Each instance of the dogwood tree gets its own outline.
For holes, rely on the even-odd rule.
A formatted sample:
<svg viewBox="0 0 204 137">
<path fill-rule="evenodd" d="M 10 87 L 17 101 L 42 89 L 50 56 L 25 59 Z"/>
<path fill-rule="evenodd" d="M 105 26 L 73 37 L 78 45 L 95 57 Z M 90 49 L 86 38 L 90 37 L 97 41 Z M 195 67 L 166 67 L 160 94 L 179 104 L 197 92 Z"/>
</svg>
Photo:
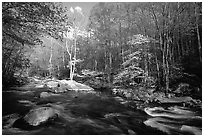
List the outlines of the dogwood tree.
<svg viewBox="0 0 204 137">
<path fill-rule="evenodd" d="M 64 35 L 65 41 L 65 47 L 67 52 L 69 56 L 69 62 L 70 76 L 70 80 L 73 80 L 74 73 L 76 69 L 76 64 L 77 62 L 81 62 L 81 61 L 79 58 L 78 60 L 76 59 L 77 49 L 77 36 L 80 35 L 79 24 L 81 23 L 79 23 L 82 18 L 83 20 L 84 14 L 83 16 L 82 10 L 81 8 L 77 6 L 78 7 L 72 8 L 71 6 L 70 11 L 72 14 L 73 22 L 72 20 L 73 25 L 71 26 L 65 26 L 67 27 L 66 31 Z"/>
</svg>

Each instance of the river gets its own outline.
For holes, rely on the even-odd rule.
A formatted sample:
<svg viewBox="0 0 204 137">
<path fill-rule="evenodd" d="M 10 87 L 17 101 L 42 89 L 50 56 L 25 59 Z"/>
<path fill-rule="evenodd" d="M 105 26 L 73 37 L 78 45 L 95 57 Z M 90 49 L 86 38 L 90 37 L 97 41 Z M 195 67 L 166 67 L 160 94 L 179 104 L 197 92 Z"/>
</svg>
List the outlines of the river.
<svg viewBox="0 0 204 137">
<path fill-rule="evenodd" d="M 193 111 L 188 108 L 176 106 L 170 106 L 177 109 L 171 109 L 155 105 L 145 106 L 143 102 L 128 100 L 120 97 L 105 93 L 97 92 L 96 94 L 90 93 L 81 93 L 72 91 L 65 93 L 61 93 L 58 95 L 44 98 L 40 98 L 40 93 L 44 91 L 42 87 L 41 89 L 27 89 L 3 91 L 2 96 L 2 106 L 3 122 L 2 120 L 3 134 L 43 135 L 45 134 L 66 135 L 139 135 L 183 134 L 201 134 L 202 128 L 202 123 L 201 112 Z M 15 121 L 25 115 L 31 109 L 37 106 L 53 106 L 59 110 L 60 114 L 58 117 L 51 120 L 45 124 L 32 128 L 26 128 L 21 124 L 16 124 Z M 176 114 L 172 112 L 172 110 L 176 112 Z"/>
</svg>

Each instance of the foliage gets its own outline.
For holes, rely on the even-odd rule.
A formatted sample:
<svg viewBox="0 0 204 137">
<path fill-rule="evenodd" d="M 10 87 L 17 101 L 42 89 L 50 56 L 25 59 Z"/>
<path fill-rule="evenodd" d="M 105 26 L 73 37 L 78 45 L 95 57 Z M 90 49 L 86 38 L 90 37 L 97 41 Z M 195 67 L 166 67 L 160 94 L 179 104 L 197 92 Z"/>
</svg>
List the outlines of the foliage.
<svg viewBox="0 0 204 137">
<path fill-rule="evenodd" d="M 32 49 L 31 45 L 42 44 L 41 38 L 46 35 L 50 35 L 56 38 L 62 38 L 60 33 L 64 28 L 63 22 L 68 18 L 65 14 L 65 10 L 59 4 L 39 2 L 40 3 L 32 2 L 3 2 L 2 5 L 2 58 L 3 62 L 2 67 L 2 72 L 4 80 L 3 85 L 12 84 L 13 78 L 15 71 L 20 70 L 22 71 L 30 66 L 29 61 L 29 54 L 27 53 L 32 53 Z"/>
<path fill-rule="evenodd" d="M 28 44 L 34 44 L 39 41 L 39 35 L 43 36 L 44 33 L 57 37 L 59 37 L 58 33 L 64 29 L 64 26 L 61 25 L 65 20 L 67 17 L 63 15 L 65 11 L 59 6 L 61 5 L 57 5 L 53 3 L 49 3 L 39 2 L 40 3 L 33 2 L 35 3 L 27 2 L 23 3 L 15 2 L 3 2 L 2 9 L 2 15 L 3 35 L 5 35 L 21 43 Z"/>
<path fill-rule="evenodd" d="M 116 80 L 116 81 L 121 83 L 125 82 L 125 84 L 130 85 L 130 84 L 133 85 L 141 84 L 142 83 L 148 85 L 151 83 L 150 76 L 148 76 L 148 74 L 149 73 L 144 71 L 149 71 L 144 69 L 148 68 L 147 67 L 147 59 L 148 57 L 148 61 L 152 56 L 152 54 L 146 50 L 149 48 L 150 39 L 140 34 L 133 36 L 132 41 L 131 39 L 128 43 L 134 47 L 131 48 L 135 50 L 136 51 L 132 52 L 130 50 L 126 50 L 129 52 L 125 52 L 125 54 L 128 54 L 123 58 L 125 58 L 124 62 L 122 64 L 123 68 L 121 72 L 117 75 Z M 143 61 L 145 60 L 146 62 Z M 128 81 L 129 83 L 126 82 Z"/>
<path fill-rule="evenodd" d="M 93 44 L 92 49 L 93 49 L 90 55 L 91 61 L 89 66 L 94 66 L 100 64 L 105 72 L 111 74 L 111 72 L 120 71 L 120 73 L 115 77 L 122 82 L 122 77 L 124 77 L 124 84 L 128 85 L 125 81 L 132 77 L 136 77 L 138 71 L 137 67 L 140 68 L 144 71 L 143 77 L 147 84 L 148 77 L 152 78 L 157 81 L 158 87 L 164 87 L 167 93 L 170 89 L 171 84 L 176 79 L 183 78 L 185 73 L 195 74 L 199 76 L 194 70 L 200 70 L 196 72 L 201 72 L 200 68 L 198 64 L 202 64 L 200 59 L 201 55 L 201 41 L 200 37 L 202 25 L 201 24 L 201 17 L 202 13 L 201 8 L 201 3 L 173 3 L 99 3 L 92 9 L 90 17 L 89 29 L 93 34 L 91 41 Z M 128 67 L 130 66 L 134 67 L 133 72 Z M 175 66 L 180 66 L 180 69 L 175 69 Z M 94 58 L 95 55 L 100 56 L 100 58 Z M 197 66 L 190 70 L 191 66 Z M 188 59 L 188 57 L 192 57 L 192 59 Z M 194 62 L 190 61 L 194 59 Z"/>
</svg>

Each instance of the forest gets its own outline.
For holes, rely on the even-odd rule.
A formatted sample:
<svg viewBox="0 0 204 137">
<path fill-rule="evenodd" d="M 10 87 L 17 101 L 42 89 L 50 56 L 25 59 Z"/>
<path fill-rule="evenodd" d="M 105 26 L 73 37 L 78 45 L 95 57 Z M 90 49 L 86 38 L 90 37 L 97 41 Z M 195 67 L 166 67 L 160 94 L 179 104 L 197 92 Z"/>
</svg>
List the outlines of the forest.
<svg viewBox="0 0 204 137">
<path fill-rule="evenodd" d="M 83 22 L 84 15 L 80 7 L 68 8 L 62 3 L 40 2 L 2 2 L 2 9 L 2 122 L 3 134 L 112 134 L 116 135 L 125 134 L 202 134 L 202 2 L 196 2 L 98 2 L 91 8 L 86 29 L 80 29 L 80 22 Z"/>
</svg>

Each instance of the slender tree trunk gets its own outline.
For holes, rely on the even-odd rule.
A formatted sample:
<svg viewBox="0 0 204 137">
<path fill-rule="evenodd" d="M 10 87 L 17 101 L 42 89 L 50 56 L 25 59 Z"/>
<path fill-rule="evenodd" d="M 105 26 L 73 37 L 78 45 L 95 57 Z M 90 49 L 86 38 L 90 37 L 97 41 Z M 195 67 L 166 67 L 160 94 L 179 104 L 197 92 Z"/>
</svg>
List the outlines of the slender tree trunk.
<svg viewBox="0 0 204 137">
<path fill-rule="evenodd" d="M 72 79 L 70 80 L 73 80 L 74 72 L 76 68 L 76 53 L 77 39 L 76 30 L 75 28 L 75 32 L 74 36 L 75 34 L 74 39 L 74 54 L 73 63 L 73 67 L 72 74 L 70 78 Z"/>
<path fill-rule="evenodd" d="M 70 50 L 69 52 L 68 44 L 68 40 L 67 38 L 65 43 L 66 45 L 66 50 L 69 56 L 69 61 L 70 75 L 70 79 L 71 81 L 73 77 L 72 76 L 72 65 L 73 67 L 72 62 L 72 55 Z M 67 37 L 68 35 L 68 30 L 67 32 Z"/>
<path fill-rule="evenodd" d="M 185 51 L 183 43 L 183 39 L 181 37 L 181 45 L 180 43 L 181 49 L 181 57 L 185 56 Z"/>
<path fill-rule="evenodd" d="M 168 34 L 167 35 L 167 40 L 166 47 L 167 45 L 166 52 L 166 59 L 165 57 L 166 61 L 165 60 L 166 64 L 166 80 L 165 78 L 166 82 L 166 93 L 168 93 L 169 89 L 169 71 L 170 73 L 169 64 L 169 51 L 170 53 L 169 48 L 170 46 Z"/>
<path fill-rule="evenodd" d="M 197 12 L 197 6 L 195 3 L 195 9 L 196 23 L 197 36 L 198 42 L 198 46 L 199 54 L 200 62 L 202 62 L 202 51 L 201 38 L 199 30 L 199 14 Z"/>
<path fill-rule="evenodd" d="M 162 57 L 163 65 L 163 81 L 165 84 L 166 87 L 166 65 L 165 60 L 166 62 L 165 56 L 166 46 L 166 42 L 164 40 L 164 45 Z M 166 92 L 165 92 L 166 94 L 168 93 Z"/>
<path fill-rule="evenodd" d="M 63 67 L 65 70 L 65 59 L 64 55 L 65 57 L 64 52 L 63 50 L 62 54 L 63 52 L 63 57 L 62 55 L 63 61 Z"/>
<path fill-rule="evenodd" d="M 147 86 L 148 71 L 148 52 L 146 48 L 145 50 L 144 55 L 144 59 L 145 73 L 145 77 L 144 81 Z"/>
<path fill-rule="evenodd" d="M 156 65 L 157 71 L 157 76 L 158 86 L 160 89 L 161 84 L 160 83 L 160 71 L 159 64 L 157 56 L 157 52 L 156 43 L 156 35 L 155 37 L 154 40 L 155 38 L 154 43 L 154 53 Z"/>
<path fill-rule="evenodd" d="M 122 41 L 122 37 L 121 34 L 122 36 L 121 26 L 121 22 L 119 22 L 119 44 L 121 48 L 121 52 L 122 64 L 124 63 L 124 56 L 123 52 L 124 52 Z"/>
<path fill-rule="evenodd" d="M 109 52 L 108 55 L 109 53 L 108 57 L 109 55 L 109 60 L 108 73 L 108 81 L 110 88 L 112 85 L 113 80 L 112 75 L 112 51 L 111 53 L 112 49 L 111 51 L 112 47 L 112 42 L 113 41 L 109 40 L 108 45 Z"/>
<path fill-rule="evenodd" d="M 104 67 L 106 73 L 107 71 L 107 67 L 108 69 L 107 62 L 107 52 L 105 47 L 104 51 L 105 49 L 105 55 L 104 64 L 105 62 L 104 66 L 105 68 Z"/>
<path fill-rule="evenodd" d="M 110 51 L 109 54 L 109 69 L 108 73 L 109 77 L 109 82 L 110 86 L 112 82 L 111 78 L 112 80 L 111 76 L 112 70 L 112 55 Z"/>
<path fill-rule="evenodd" d="M 52 73 L 53 68 L 52 61 L 53 51 L 52 38 L 51 39 L 51 47 L 50 56 L 49 63 L 50 67 L 49 65 L 50 76 L 52 76 L 53 71 Z"/>
<path fill-rule="evenodd" d="M 181 42 L 181 35 L 180 31 L 181 33 L 180 26 L 180 13 L 177 17 L 178 23 L 178 34 L 177 43 L 178 51 L 177 49 L 178 53 L 178 60 L 180 64 L 182 56 Z M 177 9 L 180 9 L 180 4 L 178 1 L 177 5 Z"/>
<path fill-rule="evenodd" d="M 60 73 L 60 65 L 57 66 L 58 71 L 57 75 L 59 79 Z"/>
<path fill-rule="evenodd" d="M 95 64 L 94 67 L 95 65 L 94 70 L 97 71 L 97 63 L 98 65 L 96 58 L 95 60 Z"/>
<path fill-rule="evenodd" d="M 181 54 L 180 48 L 179 44 L 180 46 L 179 42 L 179 38 L 178 37 L 177 44 L 177 49 L 178 61 L 181 62 Z"/>
</svg>

